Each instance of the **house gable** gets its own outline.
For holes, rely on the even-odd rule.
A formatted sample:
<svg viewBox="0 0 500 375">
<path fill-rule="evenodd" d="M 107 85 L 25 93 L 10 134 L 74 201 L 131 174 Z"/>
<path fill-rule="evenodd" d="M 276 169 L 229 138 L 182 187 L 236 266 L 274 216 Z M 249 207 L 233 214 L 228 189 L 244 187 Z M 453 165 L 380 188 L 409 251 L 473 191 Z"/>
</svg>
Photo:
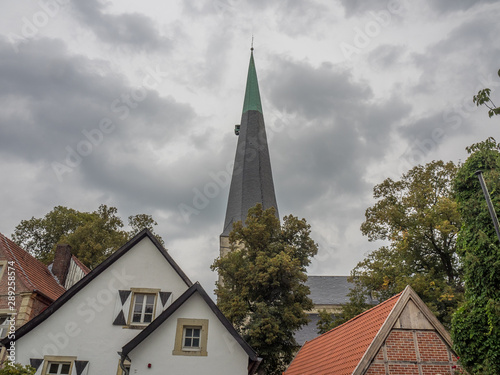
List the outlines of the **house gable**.
<svg viewBox="0 0 500 375">
<path fill-rule="evenodd" d="M 365 312 L 336 328 L 305 344 L 290 365 L 285 374 L 290 375 L 301 375 L 327 373 L 350 375 L 412 374 L 453 374 L 457 364 L 457 356 L 452 350 L 451 336 L 409 285 L 403 292 Z"/>
<path fill-rule="evenodd" d="M 122 297 L 128 292 L 129 301 L 137 294 L 147 294 L 152 297 L 154 312 L 149 318 L 154 319 L 176 298 L 186 291 L 191 283 L 150 232 L 144 230 L 128 243 L 76 284 L 46 310 L 16 332 L 16 359 L 23 364 L 43 361 L 47 363 L 49 356 L 64 357 L 77 357 L 73 364 L 87 362 L 90 373 L 116 373 L 118 358 L 117 353 L 124 344 L 130 340 L 147 325 L 147 321 L 132 324 L 133 302 L 128 304 L 128 308 L 124 310 Z M 125 324 L 115 324 L 117 310 L 123 311 L 125 316 Z M 3 340 L 2 344 L 9 347 L 9 341 Z"/>
<path fill-rule="evenodd" d="M 148 370 L 148 374 L 161 374 L 164 370 L 161 364 L 168 358 L 169 370 L 173 373 L 198 373 L 216 369 L 218 374 L 234 374 L 235 369 L 239 369 L 241 374 L 250 374 L 255 371 L 260 361 L 253 349 L 244 341 L 206 293 L 199 283 L 195 283 L 151 324 L 122 348 L 121 355 L 131 361 L 131 370 L 140 375 L 150 363 L 152 371 Z M 178 347 L 179 341 L 182 337 L 182 324 L 191 324 L 203 326 L 202 340 L 206 340 L 199 352 L 184 352 Z M 193 360 L 193 356 L 199 357 Z"/>
<path fill-rule="evenodd" d="M 449 334 L 432 312 L 411 287 L 407 286 L 398 299 L 393 309 L 382 326 L 353 373 L 353 375 L 367 374 L 370 367 L 373 363 L 380 364 L 379 362 L 374 362 L 375 357 L 383 353 L 387 354 L 387 348 L 392 348 L 397 342 L 396 356 L 385 356 L 384 360 L 387 366 L 396 368 L 401 365 L 418 368 L 424 366 L 431 366 L 423 362 L 429 362 L 429 358 L 417 355 L 419 346 L 428 350 L 429 344 L 424 337 L 433 337 L 434 342 L 431 347 L 439 341 L 443 343 L 434 347 L 440 350 L 436 357 L 442 360 L 432 362 L 440 368 L 444 366 L 451 370 L 452 366 L 456 366 L 456 355 L 451 350 L 452 342 Z M 411 357 L 415 363 L 407 364 L 408 358 L 404 353 L 408 350 L 413 351 Z M 446 357 L 446 362 L 442 359 Z"/>
<path fill-rule="evenodd" d="M 126 254 L 143 240 L 148 239 L 160 255 L 159 260 L 165 259 L 185 285 L 186 289 L 193 284 L 149 230 L 145 229 L 139 233 L 118 250 L 109 257 L 83 278 L 75 284 L 53 303 L 47 309 L 16 331 L 16 340 L 18 340 L 52 315 L 69 301 L 90 283 L 101 275 L 105 271 L 120 260 Z M 8 339 L 0 342 L 5 346 L 8 344 Z M 148 267 L 144 267 L 144 272 L 149 273 Z M 138 256 L 137 259 L 140 263 L 142 257 Z M 148 265 L 155 264 L 148 261 Z M 137 272 L 131 272 L 134 274 Z M 118 273 L 118 279 L 120 278 Z"/>
</svg>

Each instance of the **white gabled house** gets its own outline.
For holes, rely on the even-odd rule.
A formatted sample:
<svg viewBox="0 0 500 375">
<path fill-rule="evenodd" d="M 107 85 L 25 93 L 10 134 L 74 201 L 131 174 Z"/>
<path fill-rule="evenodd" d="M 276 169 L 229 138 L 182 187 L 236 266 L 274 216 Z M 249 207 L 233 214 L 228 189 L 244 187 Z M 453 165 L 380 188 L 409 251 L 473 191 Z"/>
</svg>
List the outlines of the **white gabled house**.
<svg viewBox="0 0 500 375">
<path fill-rule="evenodd" d="M 260 360 L 250 346 L 240 337 L 199 284 L 193 284 L 149 230 L 144 230 L 117 251 L 66 292 L 43 312 L 16 331 L 15 338 L 6 338 L 1 342 L 17 363 L 33 365 L 36 369 L 36 375 L 51 375 L 154 374 L 174 373 L 191 374 L 251 374 L 255 372 Z"/>
</svg>

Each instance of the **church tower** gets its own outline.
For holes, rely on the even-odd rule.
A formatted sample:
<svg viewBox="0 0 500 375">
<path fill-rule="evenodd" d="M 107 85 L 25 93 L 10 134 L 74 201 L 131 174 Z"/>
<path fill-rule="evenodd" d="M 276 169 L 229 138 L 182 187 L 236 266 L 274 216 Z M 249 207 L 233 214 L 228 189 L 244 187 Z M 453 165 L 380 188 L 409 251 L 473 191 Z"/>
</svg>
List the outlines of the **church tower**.
<svg viewBox="0 0 500 375">
<path fill-rule="evenodd" d="M 220 237 L 220 257 L 226 255 L 229 250 L 229 234 L 232 230 L 233 224 L 238 221 L 245 221 L 249 209 L 260 202 L 264 209 L 275 207 L 278 219 L 279 217 L 275 194 L 269 153 L 264 121 L 252 46 L 251 51 L 241 123 L 235 126 L 235 133 L 238 137 L 237 147 L 225 219 L 223 231 Z"/>
</svg>

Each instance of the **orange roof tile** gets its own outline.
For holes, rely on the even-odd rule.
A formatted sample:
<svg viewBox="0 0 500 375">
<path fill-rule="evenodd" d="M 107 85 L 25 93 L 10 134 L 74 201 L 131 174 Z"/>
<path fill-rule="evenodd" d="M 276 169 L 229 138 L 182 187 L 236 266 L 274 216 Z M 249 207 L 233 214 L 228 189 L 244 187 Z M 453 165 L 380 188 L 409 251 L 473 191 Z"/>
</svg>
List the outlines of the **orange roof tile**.
<svg viewBox="0 0 500 375">
<path fill-rule="evenodd" d="M 7 259 L 16 263 L 16 277 L 22 278 L 22 279 L 27 286 L 53 300 L 55 300 L 65 292 L 65 288 L 59 284 L 46 266 L 4 235 L 0 233 L 0 248 L 2 248 Z"/>
<path fill-rule="evenodd" d="M 288 375 L 328 374 L 343 375 L 348 375 L 352 374 L 361 360 L 401 295 L 400 293 L 343 324 L 310 341 L 305 343 L 284 374 Z"/>
</svg>

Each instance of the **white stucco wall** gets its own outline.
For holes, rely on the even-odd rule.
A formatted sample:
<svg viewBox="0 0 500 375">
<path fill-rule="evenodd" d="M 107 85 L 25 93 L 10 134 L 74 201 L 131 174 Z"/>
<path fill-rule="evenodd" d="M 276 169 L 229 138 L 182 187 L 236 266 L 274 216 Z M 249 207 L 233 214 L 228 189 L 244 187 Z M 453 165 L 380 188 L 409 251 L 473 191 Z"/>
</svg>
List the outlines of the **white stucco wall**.
<svg viewBox="0 0 500 375">
<path fill-rule="evenodd" d="M 118 298 L 118 290 L 128 290 L 132 288 L 154 288 L 172 292 L 173 300 L 179 297 L 188 287 L 150 240 L 146 237 L 82 289 L 46 320 L 16 342 L 16 361 L 23 364 L 29 364 L 29 358 L 42 358 L 46 355 L 69 356 L 78 356 L 77 360 L 90 361 L 88 375 L 116 374 L 119 357 L 117 353 L 126 343 L 141 331 L 136 329 L 125 329 L 121 326 L 111 325 L 114 319 L 115 305 Z"/>
<path fill-rule="evenodd" d="M 128 354 L 131 361 L 131 375 L 152 375 L 177 374 L 188 375 L 192 374 L 223 375 L 247 375 L 248 355 L 227 330 L 198 293 L 195 293 L 172 315 L 145 340 Z M 208 327 L 207 356 L 193 356 L 171 355 L 174 348 L 177 322 L 177 318 L 200 319 L 209 319 Z M 150 363 L 152 368 L 147 368 Z"/>
</svg>

